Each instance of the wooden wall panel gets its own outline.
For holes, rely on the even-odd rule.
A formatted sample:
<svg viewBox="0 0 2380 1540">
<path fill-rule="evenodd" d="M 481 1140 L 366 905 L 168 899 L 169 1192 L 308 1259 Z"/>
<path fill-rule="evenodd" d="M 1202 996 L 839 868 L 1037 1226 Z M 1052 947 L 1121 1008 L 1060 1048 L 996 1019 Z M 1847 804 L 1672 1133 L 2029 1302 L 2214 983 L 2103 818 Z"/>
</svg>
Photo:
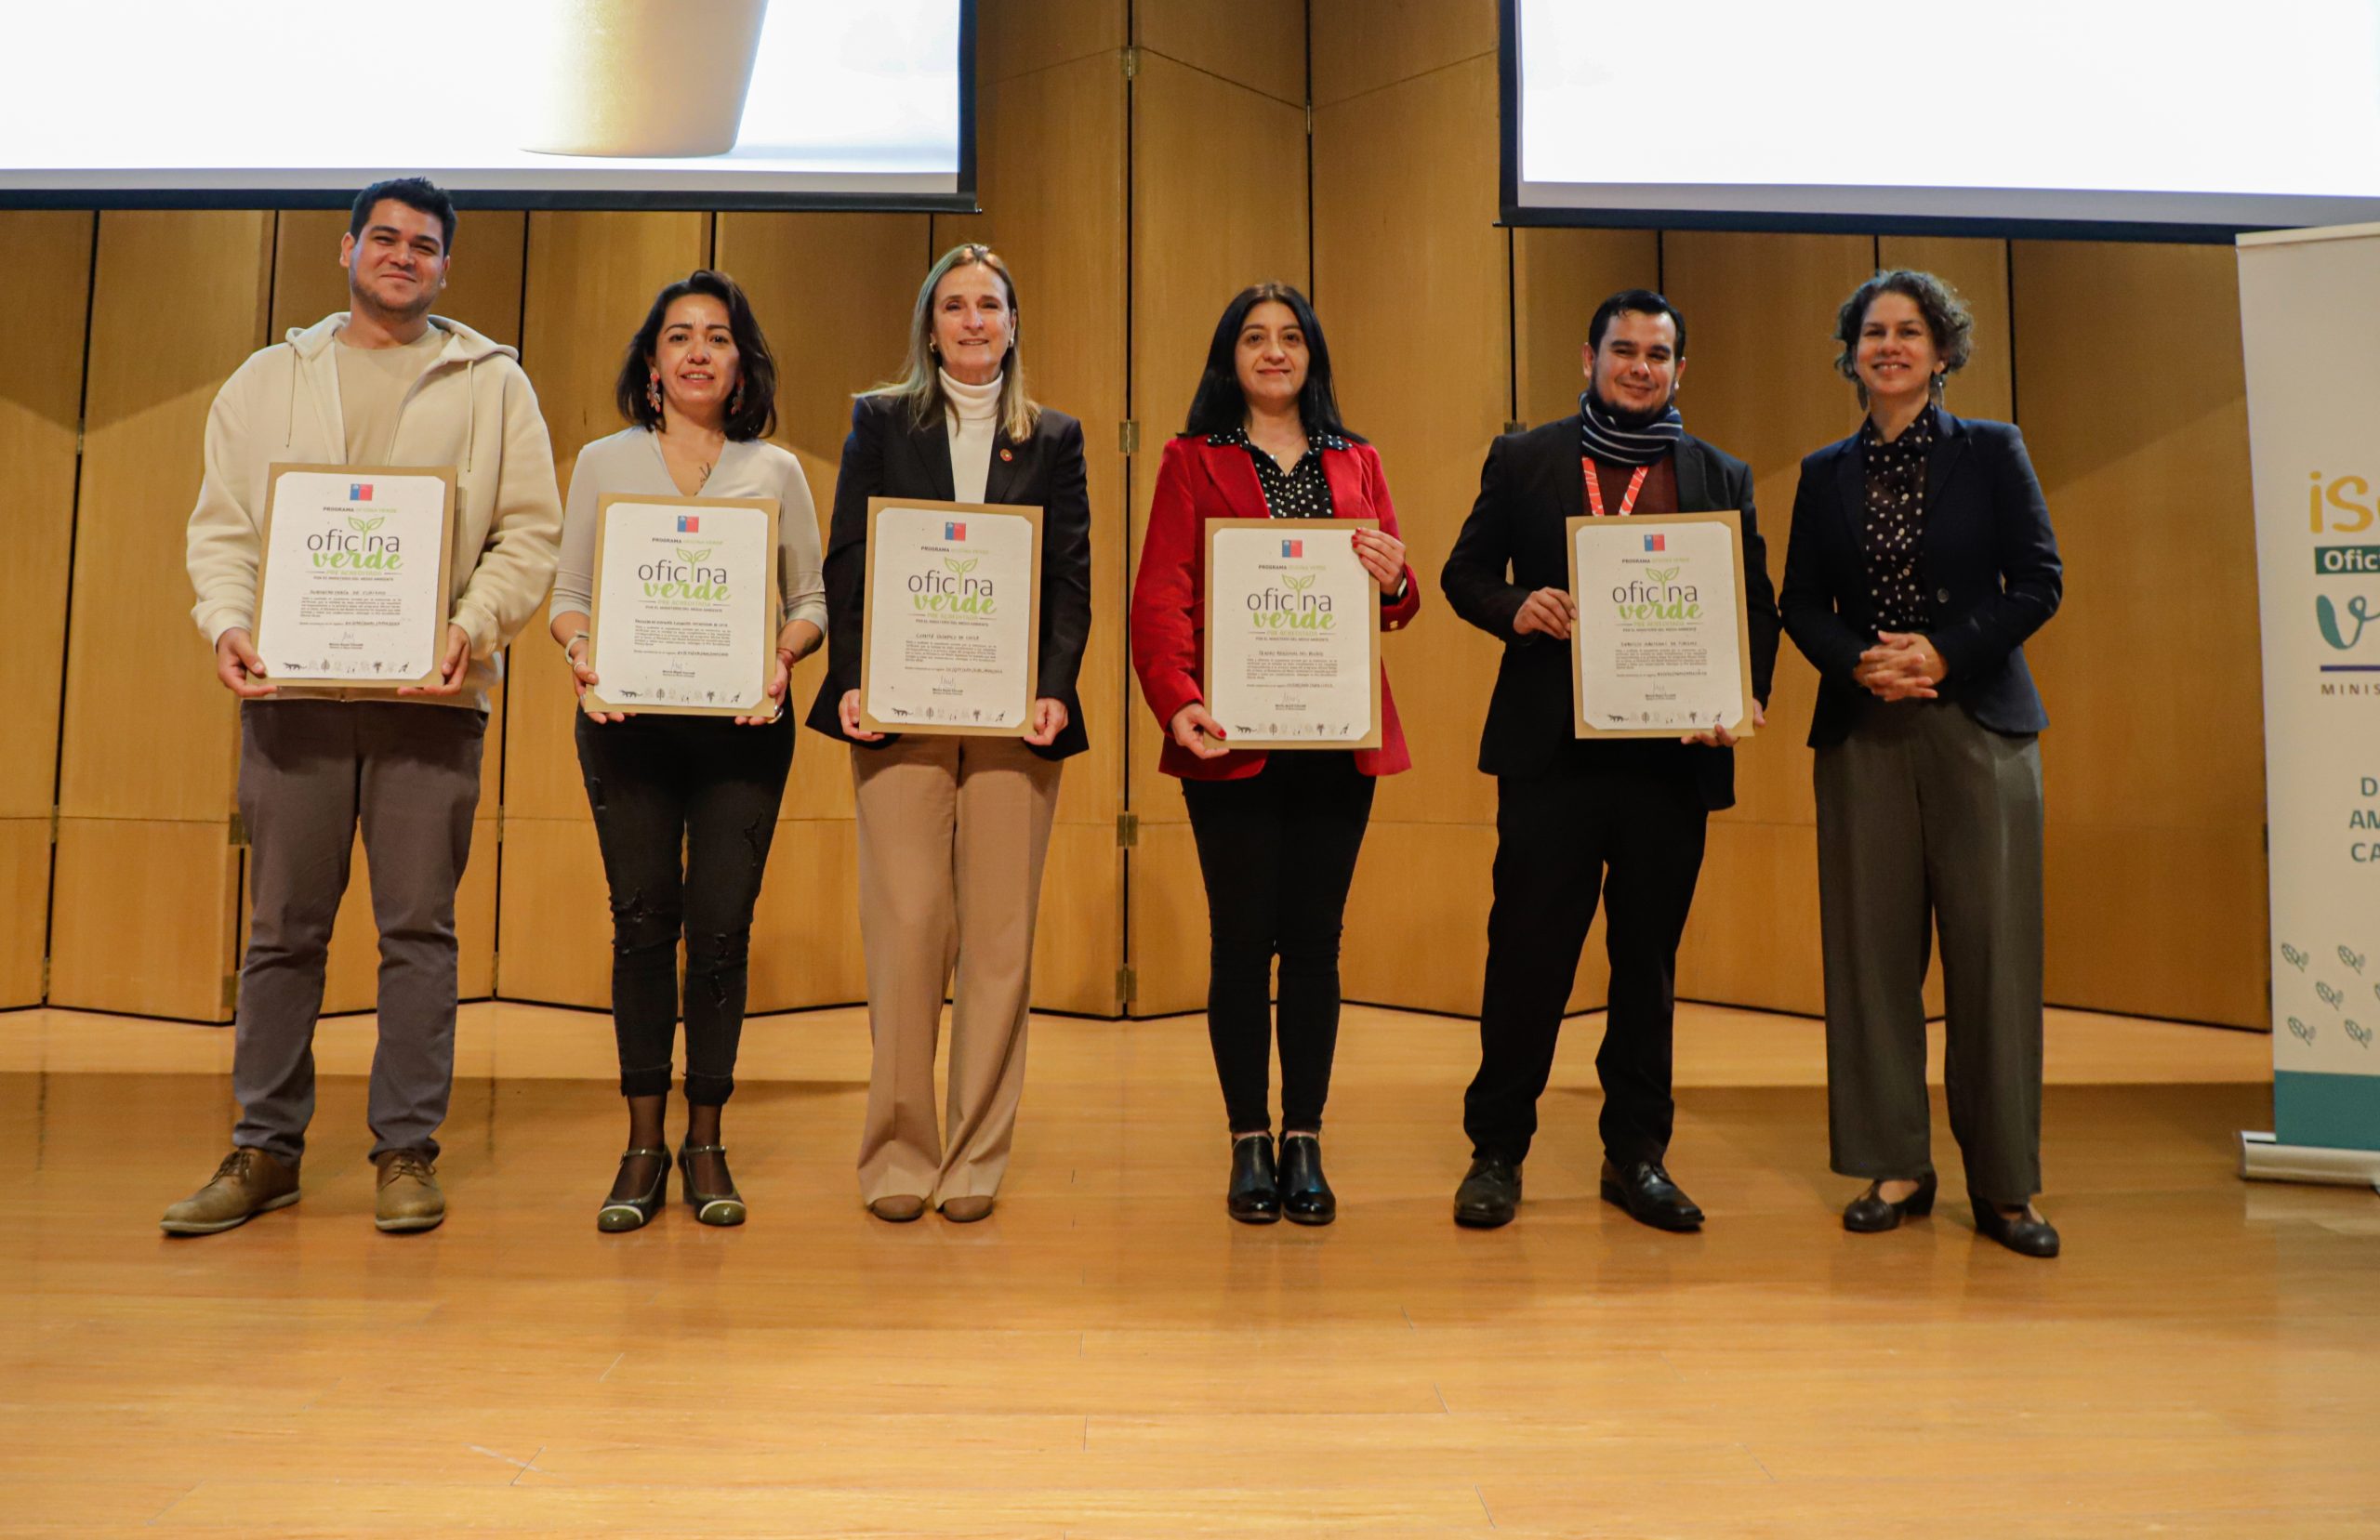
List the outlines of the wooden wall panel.
<svg viewBox="0 0 2380 1540">
<path fill-rule="evenodd" d="M 192 599 L 184 562 L 186 520 L 200 483 L 205 417 L 218 388 L 265 336 L 272 215 L 259 212 L 111 211 L 99 215 L 85 396 L 86 435 L 78 500 L 61 744 L 51 1003 L 220 1021 L 235 940 L 237 852 L 228 840 L 237 749 L 235 704 L 214 679 L 209 649 L 188 619 Z"/>
<path fill-rule="evenodd" d="M 232 697 L 214 679 L 210 650 L 190 621 L 192 597 L 185 568 L 185 523 L 200 485 L 205 417 L 218 388 L 264 339 L 272 215 L 259 212 L 109 211 L 99 217 L 68 660 L 60 805 L 71 816 L 223 821 L 230 813 L 237 742 Z"/>
<path fill-rule="evenodd" d="M 1930 271 L 1951 284 L 1966 302 L 1974 318 L 1973 352 L 1969 363 L 1949 381 L 1945 399 L 1951 411 L 1961 415 L 2007 421 L 2014 418 L 2014 364 L 2007 243 L 1998 239 L 1894 236 L 1878 238 L 1878 265 L 1882 268 L 1909 268 Z"/>
<path fill-rule="evenodd" d="M 611 954 L 608 896 L 592 820 L 507 818 L 496 916 L 496 964 L 495 992 L 501 998 L 597 1008 L 609 1007 Z"/>
<path fill-rule="evenodd" d="M 1493 846 L 1494 786 L 1474 770 L 1479 732 L 1501 648 L 1446 607 L 1436 577 L 1475 495 L 1485 451 L 1512 414 L 1508 237 L 1497 229 L 1496 60 L 1479 56 L 1339 101 L 1324 96 L 1319 78 L 1327 56 L 1336 70 L 1356 55 L 1345 7 L 1316 7 L 1317 95 L 1313 144 L 1316 299 L 1331 330 L 1342 402 L 1352 426 L 1377 443 L 1425 603 L 1416 625 L 1382 643 L 1415 767 L 1382 785 L 1350 908 L 1343 981 L 1349 997 L 1467 1013 L 1476 1009 Z M 1400 12 L 1399 28 L 1421 26 Z"/>
<path fill-rule="evenodd" d="M 1115 819 L 1123 809 L 1124 736 L 1133 726 L 1128 708 L 1125 633 L 1129 467 L 1118 438 L 1127 405 L 1126 219 L 1129 85 L 1114 56 L 1103 51 L 1010 80 L 979 79 L 979 175 L 985 216 L 934 218 L 934 251 L 969 240 L 989 243 L 1008 260 L 1018 285 L 1018 344 L 1033 396 L 1082 420 L 1092 522 L 1092 628 L 1078 684 L 1091 746 L 1065 767 L 1035 977 L 1036 1007 L 1111 1014 L 1117 1009 L 1117 973 L 1123 961 L 1121 862 L 1116 849 Z M 1088 931 L 1056 947 L 1051 936 L 1056 884 L 1063 879 L 1091 883 L 1091 889 L 1064 897 Z M 1056 25 L 1073 7 L 1056 5 L 1031 13 L 1035 25 Z M 1106 854 L 1093 859 L 1086 843 L 1101 841 Z"/>
<path fill-rule="evenodd" d="M 52 1006 L 215 1022 L 231 1020 L 238 926 L 240 853 L 221 822 L 65 817 L 60 822 L 57 846 L 49 1000 Z"/>
<path fill-rule="evenodd" d="M 1181 813 L 1179 790 L 1169 785 L 1160 795 L 1170 795 L 1174 804 L 1171 821 L 1150 822 L 1145 814 L 1136 845 L 1126 852 L 1129 886 L 1129 954 L 1136 983 L 1130 1014 L 1145 1018 L 1204 1010 L 1209 978 L 1210 926 L 1204 888 L 1192 832 Z"/>
<path fill-rule="evenodd" d="M 2019 242 L 2012 250 L 2020 419 L 2053 514 L 2066 567 L 2064 608 L 2026 649 L 2053 723 L 2043 737 L 2054 913 L 2048 992 L 2054 1004 L 2265 1026 L 2266 893 L 2260 857 L 2264 785 L 2254 548 L 2235 269 L 2228 247 Z"/>
<path fill-rule="evenodd" d="M 1656 231 L 1526 228 L 1512 231 L 1515 419 L 1534 426 L 1578 412 L 1578 398 L 1585 387 L 1584 345 L 1593 312 L 1606 296 L 1628 287 L 1659 288 L 1659 236 Z"/>
<path fill-rule="evenodd" d="M 464 210 L 459 216 L 446 289 L 433 307 L 433 313 L 456 320 L 497 342 L 519 348 L 527 215 L 522 211 Z M 271 334 L 276 341 L 290 328 L 304 328 L 350 305 L 347 271 L 337 264 L 338 244 L 348 227 L 349 213 L 342 209 L 281 210 L 276 231 Z"/>
<path fill-rule="evenodd" d="M 1496 0 L 1313 0 L 1310 5 L 1312 49 L 1311 98 L 1318 109 L 1451 64 L 1486 59 L 1490 81 L 1494 79 L 1498 42 Z M 1382 146 L 1395 143 L 1421 158 L 1436 146 L 1426 140 L 1383 141 Z M 1497 121 L 1492 98 L 1488 117 L 1474 125 L 1493 137 Z M 1498 184 L 1492 173 L 1487 186 L 1492 202 Z"/>
<path fill-rule="evenodd" d="M 994 0 L 977 7 L 976 78 L 979 91 L 988 85 L 1096 55 L 1113 57 L 1128 43 L 1129 0 Z M 978 143 L 991 114 L 978 97 Z"/>
<path fill-rule="evenodd" d="M 1133 8 L 1136 44 L 1144 50 L 1144 80 L 1146 72 L 1146 54 L 1154 53 L 1302 110 L 1306 100 L 1306 7 L 1292 0 L 1138 0 Z M 1266 199 L 1266 206 L 1278 210 L 1280 201 Z M 1220 130 L 1227 125 L 1216 121 L 1208 125 Z M 1159 185 L 1152 178 L 1144 187 Z"/>
<path fill-rule="evenodd" d="M 855 823 L 847 817 L 787 819 L 777 824 L 767 873 L 756 910 L 749 967 L 748 1008 L 755 1013 L 862 1002 L 866 997 L 866 971 L 858 922 Z M 834 763 L 840 765 L 847 751 L 835 744 Z"/>
<path fill-rule="evenodd" d="M 45 816 L 0 818 L 0 906 L 5 906 L 6 923 L 0 925 L 0 1008 L 36 1005 L 43 1000 L 43 965 L 46 953 L 51 848 L 50 820 Z"/>
<path fill-rule="evenodd" d="M 0 817 L 47 817 L 56 789 L 58 738 L 84 372 L 84 354 L 96 216 L 86 211 L 0 210 L 0 269 L 11 277 L 0 297 L 0 521 L 9 533 L 9 561 L 0 565 L 0 651 L 20 662 L 10 712 L 12 731 L 0 749 Z"/>
<path fill-rule="evenodd" d="M 1054 826 L 1047 856 L 1037 926 L 1033 975 L 1033 1008 L 1112 1018 L 1121 1013 L 1118 972 L 1123 961 L 1122 908 L 1124 851 L 1118 848 L 1112 825 L 1062 823 Z"/>
<path fill-rule="evenodd" d="M 1217 319 L 1230 297 L 1251 283 L 1278 280 L 1309 289 L 1308 229 L 1302 195 L 1308 142 L 1303 111 L 1163 57 L 1150 54 L 1134 84 L 1131 398 L 1144 445 L 1132 467 L 1131 549 L 1135 572 L 1163 445 L 1183 427 Z M 1130 803 L 1144 822 L 1183 817 L 1179 794 L 1156 769 L 1163 736 L 1133 683 L 1126 691 L 1123 729 L 1130 769 Z M 1302 27 L 1290 65 L 1302 77 Z"/>
</svg>

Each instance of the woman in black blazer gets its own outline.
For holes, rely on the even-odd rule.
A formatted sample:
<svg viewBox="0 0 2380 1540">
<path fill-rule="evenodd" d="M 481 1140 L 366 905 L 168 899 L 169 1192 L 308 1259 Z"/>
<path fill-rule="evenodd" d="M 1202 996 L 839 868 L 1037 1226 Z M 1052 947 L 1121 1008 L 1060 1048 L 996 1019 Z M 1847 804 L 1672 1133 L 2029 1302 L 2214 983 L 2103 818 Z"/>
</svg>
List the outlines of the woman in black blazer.
<svg viewBox="0 0 2380 1540">
<path fill-rule="evenodd" d="M 2057 609 L 2063 572 L 2041 489 L 2014 425 L 1956 418 L 1940 404 L 1944 379 L 1969 358 L 1972 319 L 1954 291 L 1930 273 L 1894 270 L 1864 283 L 1838 312 L 1839 369 L 1855 383 L 1869 416 L 1858 433 L 1804 460 L 1779 602 L 1787 632 L 1822 677 L 1813 722 L 1833 1169 L 1871 1183 L 1844 1212 L 1847 1230 L 1879 1232 L 1930 1210 L 1934 1200 L 1922 992 L 1932 927 L 1940 932 L 1947 998 L 1946 1094 L 1979 1231 L 2026 1256 L 2055 1257 L 2059 1236 L 2037 1210 L 2043 1017 L 2042 779 L 2035 736 L 2047 723 L 2020 647 Z"/>
<path fill-rule="evenodd" d="M 1016 291 L 1005 263 L 986 247 L 968 244 L 945 254 L 927 275 L 915 305 L 903 377 L 858 398 L 844 446 L 825 561 L 830 662 L 807 725 L 853 745 L 859 887 L 874 1059 L 858 1170 L 864 1201 L 879 1219 L 911 1221 L 932 1206 L 957 1223 L 986 1218 L 1007 1162 L 1022 1088 L 1035 912 L 1064 759 L 1088 747 L 1076 686 L 1090 625 L 1090 517 L 1080 423 L 1029 399 L 1020 359 Z M 858 716 L 870 497 L 1039 506 L 1043 512 L 1038 688 L 1028 731 L 1020 738 L 866 732 Z M 937 1127 L 933 1066 L 945 993 L 953 1000 L 947 1127 Z"/>
</svg>

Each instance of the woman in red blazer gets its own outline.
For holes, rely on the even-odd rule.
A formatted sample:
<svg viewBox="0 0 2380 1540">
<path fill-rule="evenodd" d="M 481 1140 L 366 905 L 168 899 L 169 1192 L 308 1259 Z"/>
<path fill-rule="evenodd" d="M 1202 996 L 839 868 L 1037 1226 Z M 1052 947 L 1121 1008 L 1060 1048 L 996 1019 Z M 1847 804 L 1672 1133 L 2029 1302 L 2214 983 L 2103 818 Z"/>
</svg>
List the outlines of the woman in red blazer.
<svg viewBox="0 0 2380 1540">
<path fill-rule="evenodd" d="M 1410 761 L 1384 677 L 1381 748 L 1265 752 L 1230 749 L 1202 694 L 1205 520 L 1243 518 L 1378 520 L 1378 529 L 1353 531 L 1355 553 L 1380 586 L 1383 630 L 1408 625 L 1421 605 L 1376 451 L 1340 422 L 1324 336 L 1307 299 L 1293 287 L 1266 283 L 1236 295 L 1219 321 L 1184 432 L 1165 446 L 1129 622 L 1133 662 L 1145 697 L 1168 734 L 1159 769 L 1180 778 L 1207 888 L 1210 926 L 1210 1033 L 1234 1139 L 1226 1206 L 1242 1222 L 1330 1223 L 1336 1201 L 1322 1173 L 1318 1140 L 1340 1008 L 1338 960 L 1342 914 L 1372 802 L 1375 777 L 1407 770 Z M 1271 1136 L 1268 1076 L 1273 1037 L 1271 974 L 1277 956 L 1283 1121 L 1277 1161 Z"/>
</svg>

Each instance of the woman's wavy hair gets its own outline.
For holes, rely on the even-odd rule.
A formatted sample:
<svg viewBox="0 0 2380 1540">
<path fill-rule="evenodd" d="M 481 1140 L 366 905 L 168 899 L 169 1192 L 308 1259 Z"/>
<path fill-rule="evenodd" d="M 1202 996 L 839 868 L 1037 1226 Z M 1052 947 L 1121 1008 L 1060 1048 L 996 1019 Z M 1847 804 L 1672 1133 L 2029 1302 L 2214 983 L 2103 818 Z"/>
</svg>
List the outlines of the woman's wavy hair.
<svg viewBox="0 0 2380 1540">
<path fill-rule="evenodd" d="M 1973 315 L 1965 303 L 1951 285 L 1928 271 L 1899 269 L 1880 271 L 1855 290 L 1839 309 L 1834 336 L 1841 349 L 1835 362 L 1838 371 L 1854 384 L 1863 406 L 1867 404 L 1867 391 L 1858 375 L 1856 361 L 1858 338 L 1868 309 L 1879 296 L 1889 293 L 1902 295 L 1917 305 L 1946 369 L 1934 376 L 1929 386 L 1936 400 L 1940 400 L 1948 375 L 1965 366 L 1972 355 Z"/>
<path fill-rule="evenodd" d="M 946 408 L 934 344 L 933 311 L 936 290 L 945 275 L 961 267 L 980 266 L 993 273 L 1001 284 L 1011 314 L 1012 337 L 1003 362 L 997 412 L 1001 432 L 1012 442 L 1022 442 L 1035 432 L 1041 409 L 1028 395 L 1022 356 L 1016 286 L 1006 262 L 987 246 L 971 242 L 946 252 L 927 273 L 916 299 L 903 367 L 897 378 L 874 386 L 862 395 L 892 397 L 907 402 L 914 424 L 920 427 L 941 419 Z"/>
<path fill-rule="evenodd" d="M 671 304 L 692 294 L 719 299 L 728 312 L 730 329 L 738 351 L 739 385 L 725 423 L 725 437 L 737 441 L 766 438 L 775 430 L 776 372 L 772 352 L 743 290 L 728 274 L 705 269 L 662 287 L 628 348 L 615 386 L 615 402 L 622 416 L 632 423 L 657 431 L 663 427 L 661 412 L 654 406 L 649 389 L 660 336 Z"/>
<path fill-rule="evenodd" d="M 1289 309 L 1305 338 L 1309 356 L 1309 369 L 1298 401 L 1302 427 L 1309 437 L 1329 432 L 1359 443 L 1365 441 L 1343 425 L 1335 395 L 1329 353 L 1319 320 L 1305 296 L 1289 284 L 1270 282 L 1257 283 L 1239 292 L 1226 306 L 1213 332 L 1202 375 L 1196 390 L 1183 435 L 1187 436 L 1221 434 L 1245 426 L 1248 407 L 1236 370 L 1236 342 L 1249 313 L 1259 304 L 1276 301 Z"/>
</svg>

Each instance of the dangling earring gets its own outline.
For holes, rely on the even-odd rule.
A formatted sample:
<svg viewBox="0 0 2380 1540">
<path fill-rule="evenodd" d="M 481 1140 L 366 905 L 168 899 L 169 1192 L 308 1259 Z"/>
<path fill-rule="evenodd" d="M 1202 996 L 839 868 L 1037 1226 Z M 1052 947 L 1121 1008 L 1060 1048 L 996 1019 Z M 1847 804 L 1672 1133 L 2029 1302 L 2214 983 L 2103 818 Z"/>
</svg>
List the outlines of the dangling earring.
<svg viewBox="0 0 2380 1540">
<path fill-rule="evenodd" d="M 745 381 L 739 377 L 738 383 L 731 396 L 729 415 L 733 416 L 740 415 L 743 409 Z"/>
<path fill-rule="evenodd" d="M 663 396 L 657 370 L 649 374 L 647 396 L 651 408 L 656 418 L 663 415 Z"/>
</svg>

